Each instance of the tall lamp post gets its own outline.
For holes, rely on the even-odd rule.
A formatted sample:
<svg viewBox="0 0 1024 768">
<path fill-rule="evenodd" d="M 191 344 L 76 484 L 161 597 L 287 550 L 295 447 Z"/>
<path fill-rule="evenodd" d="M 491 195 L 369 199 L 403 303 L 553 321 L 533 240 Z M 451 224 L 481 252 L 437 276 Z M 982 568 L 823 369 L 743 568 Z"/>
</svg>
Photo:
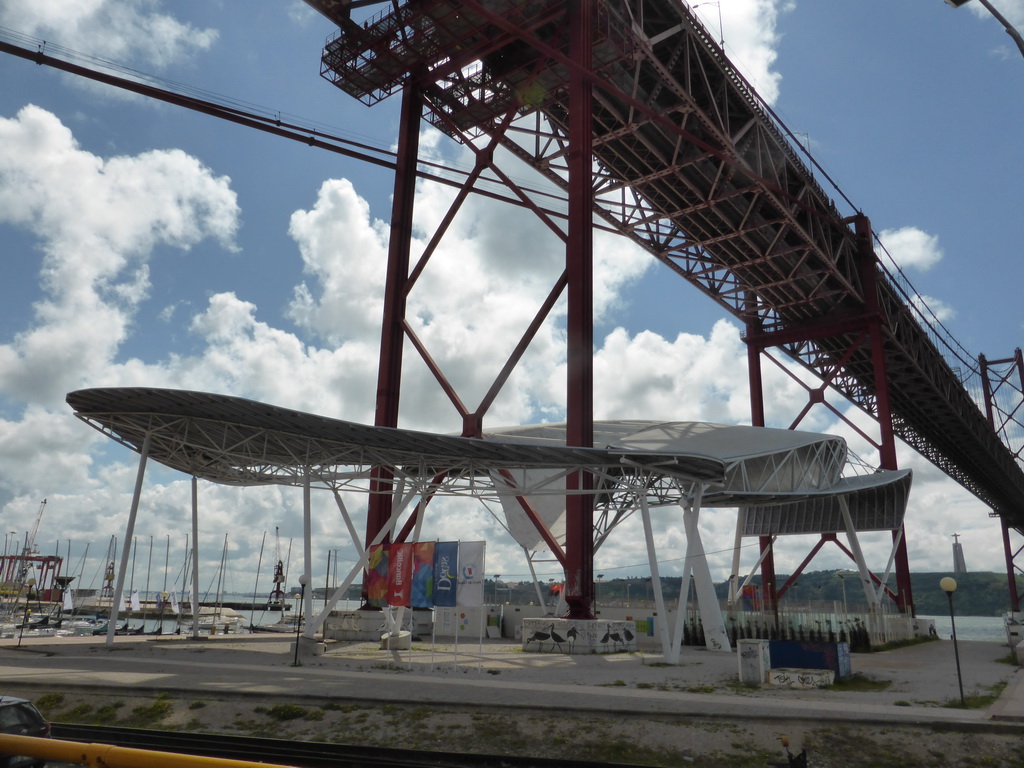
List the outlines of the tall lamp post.
<svg viewBox="0 0 1024 768">
<path fill-rule="evenodd" d="M 987 0 L 978 0 L 990 13 L 994 17 L 1002 24 L 1006 32 L 1015 42 L 1022 55 L 1024 55 L 1024 39 L 1015 27 Z M 944 0 L 947 4 L 955 8 L 964 5 L 971 0 Z"/>
<path fill-rule="evenodd" d="M 305 573 L 299 576 L 300 590 L 300 595 L 296 595 L 298 602 L 298 616 L 296 622 L 296 629 L 295 646 L 293 666 L 302 666 L 298 656 L 303 615 L 304 595 L 307 584 L 307 578 Z"/>
<path fill-rule="evenodd" d="M 23 621 L 21 625 L 17 646 L 20 648 L 25 628 L 28 626 L 31 614 L 30 603 L 32 590 L 36 583 L 35 578 L 29 578 L 26 583 L 27 589 L 26 595 L 25 610 Z"/>
<path fill-rule="evenodd" d="M 961 670 L 958 651 L 958 647 L 955 623 L 953 603 L 953 594 L 957 588 L 957 582 L 952 577 L 945 577 L 940 580 L 940 587 L 947 595 L 949 602 L 950 614 L 953 640 L 961 704 L 966 706 L 963 688 Z"/>
</svg>

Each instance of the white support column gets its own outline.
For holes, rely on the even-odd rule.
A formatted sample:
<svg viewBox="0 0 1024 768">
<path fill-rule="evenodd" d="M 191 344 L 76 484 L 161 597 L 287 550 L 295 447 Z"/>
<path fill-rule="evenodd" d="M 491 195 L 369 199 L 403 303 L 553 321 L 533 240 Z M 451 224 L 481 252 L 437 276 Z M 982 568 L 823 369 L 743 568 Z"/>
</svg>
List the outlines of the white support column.
<svg viewBox="0 0 1024 768">
<path fill-rule="evenodd" d="M 326 602 L 323 609 L 313 622 L 306 622 L 309 637 L 313 637 L 320 629 L 333 608 L 347 591 L 350 586 L 367 565 L 372 547 L 380 543 L 393 527 L 402 510 L 400 506 L 392 509 L 392 514 L 387 525 L 383 526 L 374 538 L 361 554 L 347 576 Z"/>
<path fill-rule="evenodd" d="M 310 467 L 306 467 L 304 476 L 303 489 L 303 575 L 307 586 L 303 591 L 303 604 L 301 608 L 303 616 L 308 617 L 312 616 L 312 587 L 311 570 L 312 556 L 311 533 L 311 472 Z M 308 638 L 314 638 L 315 630 L 311 622 L 307 621 L 303 635 Z"/>
<path fill-rule="evenodd" d="M 539 580 L 538 580 L 533 561 L 533 557 L 530 551 L 524 546 L 522 547 L 530 571 L 535 590 L 538 600 L 538 605 L 544 608 L 545 615 L 548 613 L 548 602 L 542 592 Z"/>
<path fill-rule="evenodd" d="M 336 488 L 332 490 L 338 507 L 348 530 L 351 540 L 356 551 L 357 556 L 362 556 L 363 552 L 363 547 L 360 538 L 345 504 Z"/>
<path fill-rule="evenodd" d="M 191 601 L 193 618 L 192 623 L 192 638 L 196 640 L 199 636 L 199 628 L 201 608 L 199 601 L 199 577 L 198 512 L 198 482 L 196 477 L 192 477 L 191 486 L 192 508 L 192 586 Z"/>
<path fill-rule="evenodd" d="M 884 590 L 884 586 L 887 582 L 892 572 L 896 555 L 900 546 L 904 532 L 903 525 L 896 532 L 896 536 L 893 536 L 892 545 L 886 567 L 881 579 L 882 584 L 880 584 L 877 591 L 880 601 Z"/>
<path fill-rule="evenodd" d="M 753 565 L 741 585 L 739 586 L 738 590 L 741 594 L 743 589 L 749 585 L 757 574 L 764 560 L 772 549 L 777 539 L 777 535 L 771 536 L 770 547 L 762 550 L 757 560 Z"/>
<path fill-rule="evenodd" d="M 694 585 L 704 633 L 706 646 L 710 650 L 730 650 L 731 646 L 727 633 L 700 535 L 698 526 L 703 490 L 703 486 L 698 486 L 692 500 L 679 503 L 683 508 L 683 516 L 687 542 L 676 625 L 676 635 L 673 640 L 669 663 L 678 663 L 681 650 L 685 604 L 689 575 L 693 574 Z"/>
<path fill-rule="evenodd" d="M 849 510 L 848 502 L 846 496 L 839 496 L 838 500 L 847 530 L 847 534 L 858 568 L 867 602 L 870 606 L 879 607 L 879 597 L 872 585 L 870 573 L 863 554 Z"/>
<path fill-rule="evenodd" d="M 669 618 L 662 591 L 650 516 L 649 506 L 647 502 L 646 489 L 640 489 L 640 505 L 648 556 L 650 570 L 657 614 L 657 624 L 661 641 L 663 655 L 667 660 L 671 651 L 672 643 L 668 625 Z"/>
<path fill-rule="evenodd" d="M 707 648 L 711 650 L 731 651 L 731 645 L 717 595 L 698 527 L 700 508 L 700 496 L 698 495 L 694 506 L 684 511 L 684 522 L 687 534 L 687 562 L 684 572 L 692 572 Z"/>
<path fill-rule="evenodd" d="M 106 640 L 106 645 L 112 645 L 120 610 L 128 562 L 139 505 L 147 461 L 151 443 L 151 436 L 147 433 L 142 445 L 134 490 L 127 524 L 119 569 L 108 624 Z"/>
<path fill-rule="evenodd" d="M 746 507 L 740 507 L 737 511 L 737 518 L 734 539 L 734 544 L 731 571 L 730 572 L 728 604 L 730 608 L 734 608 L 737 602 L 739 593 L 738 584 L 738 579 L 741 555 L 742 539 L 742 532 L 745 524 L 746 514 Z"/>
</svg>

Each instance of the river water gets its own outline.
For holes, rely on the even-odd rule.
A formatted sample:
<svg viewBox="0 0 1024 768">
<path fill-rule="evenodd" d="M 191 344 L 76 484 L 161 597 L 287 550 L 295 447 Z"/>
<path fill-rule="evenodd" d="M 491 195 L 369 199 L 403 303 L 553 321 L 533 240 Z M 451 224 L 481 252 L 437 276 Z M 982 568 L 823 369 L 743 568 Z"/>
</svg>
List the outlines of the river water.
<svg viewBox="0 0 1024 768">
<path fill-rule="evenodd" d="M 1007 638 L 1002 617 L 955 616 L 957 639 L 967 641 L 988 641 L 1006 644 Z M 944 616 L 921 616 L 920 618 L 934 620 L 936 631 L 941 638 L 948 639 L 952 637 L 951 620 L 949 614 Z"/>
</svg>

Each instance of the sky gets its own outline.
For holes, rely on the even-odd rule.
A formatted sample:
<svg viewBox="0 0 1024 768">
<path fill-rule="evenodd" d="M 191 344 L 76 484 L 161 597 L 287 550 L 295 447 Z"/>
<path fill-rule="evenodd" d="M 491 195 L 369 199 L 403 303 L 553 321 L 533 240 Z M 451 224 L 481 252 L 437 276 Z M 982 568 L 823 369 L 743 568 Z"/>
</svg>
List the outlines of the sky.
<svg viewBox="0 0 1024 768">
<path fill-rule="evenodd" d="M 138 457 L 77 420 L 63 401 L 67 392 L 85 387 L 152 386 L 219 392 L 361 423 L 372 423 L 392 183 L 391 171 L 96 84 L 8 55 L 0 55 L 0 524 L 10 547 L 36 525 L 39 551 L 67 556 L 81 587 L 96 587 L 114 536 L 120 553 Z M 849 200 L 840 210 L 865 212 L 889 253 L 937 317 L 972 356 L 1010 357 L 1024 338 L 1018 232 L 1023 195 L 1024 59 L 1002 27 L 976 2 L 955 10 L 939 0 L 820 2 L 804 0 L 721 0 L 694 5 L 735 63 Z M 366 108 L 319 77 L 319 53 L 333 26 L 298 0 L 94 0 L 70 5 L 54 0 L 5 0 L 0 6 L 2 39 L 65 48 L 387 150 L 397 142 L 398 97 Z M 745 354 L 738 323 L 711 301 L 626 242 L 601 234 L 595 240 L 595 417 L 750 423 Z M 409 303 L 418 332 L 470 401 L 481 395 L 560 269 L 560 245 L 523 212 L 475 198 L 459 217 Z M 292 547 L 292 584 L 300 571 L 302 493 L 293 488 L 231 488 L 200 484 L 201 589 L 207 589 L 228 540 L 226 586 L 240 592 L 270 590 L 269 560 Z M 1002 570 L 1001 530 L 987 508 L 902 444 L 899 462 L 916 473 L 905 526 L 913 571 L 950 570 L 952 534 L 959 534 L 969 570 Z M 135 587 L 178 586 L 190 516 L 190 479 L 150 464 L 133 542 Z M 561 303 L 490 412 L 484 428 L 564 419 L 564 308 Z M 423 538 L 488 540 L 486 574 L 513 581 L 530 576 L 523 553 L 482 505 L 445 503 L 430 507 Z M 409 428 L 458 433 L 460 421 L 421 364 L 404 372 L 400 424 Z M 341 578 L 356 556 L 330 495 L 314 494 L 314 584 L 325 583 L 328 551 Z M 607 579 L 649 574 L 640 521 L 629 520 L 599 549 L 594 568 Z M 701 516 L 702 535 L 714 578 L 727 577 L 736 512 L 710 509 Z M 788 426 L 805 397 L 783 372 L 769 365 L 766 378 L 769 426 Z M 654 515 L 662 574 L 680 573 L 686 544 L 679 510 Z M 451 199 L 451 191 L 422 181 L 417 188 L 415 239 L 422 246 Z M 465 151 L 423 125 L 422 154 L 457 167 L 469 167 Z M 781 574 L 795 568 L 815 541 L 798 537 L 777 542 L 776 567 Z M 823 408 L 800 427 L 847 436 L 855 452 L 866 449 Z M 871 567 L 884 571 L 889 547 L 887 533 L 862 537 Z M 836 548 L 825 547 L 810 569 L 854 567 Z M 1012 23 L 1024 29 L 1024 0 L 994 3 Z M 366 500 L 358 495 L 349 504 L 361 530 Z M 541 579 L 561 578 L 553 562 L 538 563 Z M 509 167 L 512 177 L 536 184 L 525 167 Z M 741 573 L 753 567 L 755 547 L 746 546 Z"/>
</svg>

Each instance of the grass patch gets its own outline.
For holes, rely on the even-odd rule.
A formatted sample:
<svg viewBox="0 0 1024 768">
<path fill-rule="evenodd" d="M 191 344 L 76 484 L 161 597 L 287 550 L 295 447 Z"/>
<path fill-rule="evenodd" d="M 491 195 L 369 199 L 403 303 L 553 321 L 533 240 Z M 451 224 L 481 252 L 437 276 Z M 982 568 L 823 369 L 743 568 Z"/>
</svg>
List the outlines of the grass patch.
<svg viewBox="0 0 1024 768">
<path fill-rule="evenodd" d="M 965 696 L 963 702 L 958 700 L 945 702 L 942 706 L 948 708 L 971 709 L 982 709 L 990 707 L 999 697 L 1006 686 L 1005 682 L 990 686 L 987 693 L 976 693 Z"/>
<path fill-rule="evenodd" d="M 64 695 L 57 693 L 50 693 L 42 696 L 35 700 L 35 706 L 42 711 L 47 711 L 52 710 L 61 705 L 64 700 Z"/>
<path fill-rule="evenodd" d="M 334 702 L 328 702 L 322 705 L 322 708 L 327 711 L 354 712 L 363 709 L 362 705 L 356 704 L 341 704 Z"/>
<path fill-rule="evenodd" d="M 193 710 L 200 709 L 206 706 L 206 702 L 200 700 L 196 700 L 191 702 L 188 706 L 188 710 Z"/>
<path fill-rule="evenodd" d="M 871 646 L 867 651 L 871 653 L 888 651 L 932 642 L 936 642 L 941 639 L 937 636 L 921 636 L 902 640 L 897 640 L 882 644 Z"/>
<path fill-rule="evenodd" d="M 743 682 L 736 678 L 731 677 L 721 682 L 721 687 L 729 691 L 736 693 L 749 693 L 760 690 L 761 685 L 755 682 Z"/>
<path fill-rule="evenodd" d="M 151 704 L 137 706 L 132 709 L 131 714 L 122 720 L 121 724 L 132 727 L 144 727 L 154 725 L 172 713 L 173 706 L 168 693 L 160 694 Z"/>
<path fill-rule="evenodd" d="M 83 723 L 88 722 L 91 714 L 93 710 L 92 706 L 86 703 L 81 703 L 63 712 L 53 719 L 57 719 L 63 722 L 74 723 Z"/>
<path fill-rule="evenodd" d="M 827 686 L 827 690 L 850 692 L 876 692 L 888 689 L 892 685 L 892 680 L 874 680 L 866 677 L 860 673 L 856 673 L 850 677 L 842 680 L 837 680 L 832 684 Z"/>
<path fill-rule="evenodd" d="M 305 707 L 294 704 L 278 704 L 268 708 L 257 707 L 255 711 L 279 722 L 294 720 L 306 717 L 308 715 L 308 711 Z"/>
<path fill-rule="evenodd" d="M 117 701 L 102 705 L 95 711 L 95 715 L 91 718 L 91 722 L 97 724 L 114 724 L 117 720 L 118 711 L 125 706 L 124 702 Z"/>
</svg>

